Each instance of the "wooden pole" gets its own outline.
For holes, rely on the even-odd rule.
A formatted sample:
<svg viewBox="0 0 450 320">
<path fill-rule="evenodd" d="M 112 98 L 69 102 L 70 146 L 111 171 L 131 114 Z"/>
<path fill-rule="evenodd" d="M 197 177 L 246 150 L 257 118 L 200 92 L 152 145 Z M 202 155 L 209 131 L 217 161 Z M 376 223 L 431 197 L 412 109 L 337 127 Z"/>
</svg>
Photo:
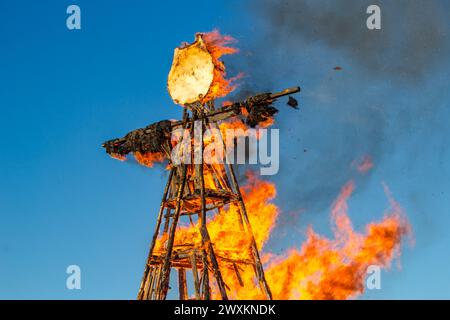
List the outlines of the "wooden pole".
<svg viewBox="0 0 450 320">
<path fill-rule="evenodd" d="M 204 171 L 203 150 L 204 146 L 203 135 L 205 127 L 204 118 L 202 118 L 201 131 L 201 144 L 200 157 L 202 163 L 198 164 L 199 168 L 200 180 L 201 212 L 200 219 L 201 225 L 201 229 L 202 243 L 204 248 L 205 244 L 208 248 L 209 255 L 211 262 L 214 274 L 221 296 L 223 300 L 228 300 L 224 283 L 220 270 L 217 259 L 215 255 L 213 247 L 206 225 L 206 209 L 205 192 Z"/>
<path fill-rule="evenodd" d="M 178 274 L 179 292 L 179 299 L 182 300 L 188 300 L 188 296 L 186 278 L 186 273 L 184 268 L 179 268 L 178 270 Z"/>
<path fill-rule="evenodd" d="M 231 177 L 232 185 L 238 197 L 238 202 L 240 214 L 246 226 L 247 231 L 250 235 L 251 239 L 252 254 L 255 262 L 256 274 L 261 288 L 267 299 L 272 300 L 272 294 L 269 286 L 265 278 L 264 272 L 256 243 L 252 229 L 250 224 L 245 206 L 236 176 L 233 168 L 231 164 L 225 159 L 226 164 Z M 220 136 L 221 134 L 219 127 L 214 120 L 211 125 L 219 130 Z M 221 138 L 224 149 L 224 155 L 226 155 L 226 145 L 221 135 Z"/>
<path fill-rule="evenodd" d="M 157 296 L 159 291 L 161 279 L 161 269 L 162 265 L 160 263 L 155 269 L 155 278 L 153 282 L 154 283 L 151 287 L 150 295 L 149 296 L 149 300 L 152 299 L 157 299 Z"/>
<path fill-rule="evenodd" d="M 209 281 L 209 277 L 208 262 L 207 257 L 206 250 L 202 250 L 202 262 L 203 266 L 202 275 L 202 299 L 205 300 L 210 300 L 210 294 L 211 296 Z"/>
<path fill-rule="evenodd" d="M 194 111 L 191 119 L 185 110 L 183 117 L 184 129 L 190 128 L 190 139 L 201 138 L 200 149 L 196 155 L 200 155 L 200 163 L 196 163 L 195 167 L 184 163 L 176 167 L 172 166 L 159 211 L 155 232 L 152 239 L 146 266 L 137 299 L 166 299 L 169 288 L 171 268 L 173 266 L 178 268 L 179 296 L 181 300 L 188 299 L 186 268 L 192 267 L 195 295 L 196 299 L 211 300 L 210 273 L 214 276 L 222 299 L 228 300 L 226 289 L 227 287 L 223 279 L 216 254 L 207 228 L 206 209 L 206 199 L 209 194 L 205 186 L 205 178 L 203 174 L 207 174 L 203 157 L 204 149 L 203 136 L 208 120 L 203 113 Z M 248 260 L 238 263 L 249 263 L 254 267 L 255 273 L 262 291 L 267 299 L 272 299 L 272 294 L 265 277 L 257 246 L 233 166 L 227 162 L 225 167 L 218 168 L 211 164 L 210 172 L 216 176 L 217 189 L 224 188 L 233 193 L 232 201 L 237 202 L 239 223 L 242 230 L 249 233 L 251 241 L 252 261 Z M 189 187 L 200 191 L 200 199 L 201 209 L 198 215 L 202 245 L 200 251 L 193 250 L 192 252 L 177 251 L 176 259 L 187 259 L 187 262 L 173 264 L 172 258 L 177 225 L 181 215 L 181 211 L 186 210 L 184 202 L 192 191 Z M 162 223 L 162 218 L 165 218 L 163 231 L 167 238 L 165 249 L 165 255 L 160 256 L 158 261 L 151 260 Z M 244 284 L 236 261 L 232 261 L 232 265 L 241 286 Z M 169 192 L 171 201 L 175 197 L 175 208 L 166 208 L 166 217 L 163 213 L 166 206 Z M 199 138 L 195 134 L 194 120 L 201 120 L 201 129 Z M 202 273 L 199 280 L 198 263 L 197 253 L 201 254 Z M 214 120 L 210 123 L 220 131 L 217 124 Z M 194 224 L 190 215 L 189 215 L 190 223 Z M 222 139 L 225 154 L 226 146 Z M 152 266 L 149 261 L 157 265 Z M 218 207 L 219 215 L 221 210 Z M 198 144 L 194 147 L 199 148 Z"/>
<path fill-rule="evenodd" d="M 236 263 L 233 262 L 233 268 L 237 277 L 238 280 L 241 287 L 244 287 L 244 284 L 238 268 L 236 264 Z"/>
<path fill-rule="evenodd" d="M 138 293 L 138 299 L 143 299 L 143 290 L 147 276 L 149 272 L 149 264 L 158 235 L 161 224 L 163 213 L 168 192 L 174 172 L 174 167 L 170 171 L 168 181 L 165 187 L 162 199 L 160 206 L 156 225 L 155 230 L 149 250 L 149 251 L 143 277 L 142 277 L 140 289 Z"/>
<path fill-rule="evenodd" d="M 157 275 L 158 268 L 154 266 L 152 266 L 151 274 L 151 278 L 149 282 L 149 285 L 147 290 L 146 297 L 147 299 L 151 299 L 151 297 L 153 293 L 153 289 Z"/>
</svg>

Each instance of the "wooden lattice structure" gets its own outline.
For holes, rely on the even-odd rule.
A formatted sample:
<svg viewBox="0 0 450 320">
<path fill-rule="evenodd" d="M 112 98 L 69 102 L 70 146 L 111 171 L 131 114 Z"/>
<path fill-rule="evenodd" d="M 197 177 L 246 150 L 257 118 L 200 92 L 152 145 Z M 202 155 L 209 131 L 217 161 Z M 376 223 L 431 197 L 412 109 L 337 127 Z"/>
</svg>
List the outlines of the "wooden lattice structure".
<svg viewBox="0 0 450 320">
<path fill-rule="evenodd" d="M 171 169 L 161 204 L 147 262 L 138 296 L 138 299 L 165 299 L 167 295 L 171 269 L 178 269 L 179 299 L 188 299 L 186 272 L 189 270 L 193 275 L 195 299 L 211 299 L 210 275 L 214 278 L 222 299 L 227 299 L 226 286 L 223 280 L 217 259 L 223 259 L 215 250 L 209 235 L 206 222 L 208 214 L 216 212 L 220 213 L 222 207 L 233 202 L 238 205 L 241 230 L 250 234 L 252 259 L 236 261 L 229 259 L 223 263 L 231 265 L 239 278 L 239 264 L 250 264 L 254 267 L 255 273 L 262 291 L 267 299 L 272 299 L 271 292 L 264 275 L 264 271 L 235 173 L 232 164 L 204 164 L 203 160 L 200 164 L 182 164 Z M 187 243 L 174 247 L 174 241 L 179 220 L 181 216 L 188 216 L 192 223 L 194 215 L 199 219 L 199 232 L 201 236 L 203 246 L 199 248 L 191 244 Z M 217 117 L 209 117 L 203 112 L 193 111 L 190 117 L 186 111 L 183 122 L 184 128 L 190 130 L 192 137 L 194 133 L 194 121 L 201 121 L 202 138 L 203 132 L 207 126 L 217 127 Z M 155 244 L 159 235 L 167 237 L 167 243 L 164 252 L 154 253 Z M 205 171 L 212 177 L 214 188 L 205 187 Z M 203 141 L 201 141 L 201 152 L 203 152 Z"/>
</svg>

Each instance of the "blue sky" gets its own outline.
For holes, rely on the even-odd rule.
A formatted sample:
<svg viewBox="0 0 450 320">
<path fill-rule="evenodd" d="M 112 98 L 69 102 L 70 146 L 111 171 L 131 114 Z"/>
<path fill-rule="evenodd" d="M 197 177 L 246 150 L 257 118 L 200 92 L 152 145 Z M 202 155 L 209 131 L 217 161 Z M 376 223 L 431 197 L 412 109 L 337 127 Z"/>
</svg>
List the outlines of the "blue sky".
<svg viewBox="0 0 450 320">
<path fill-rule="evenodd" d="M 65 26 L 67 1 L 18 1 L 0 2 L 0 130 L 3 146 L 0 158 L 0 299 L 132 299 L 136 296 L 167 173 L 160 166 L 150 169 L 109 159 L 100 146 L 102 142 L 159 120 L 179 118 L 182 110 L 169 99 L 165 84 L 174 48 L 184 41 L 192 41 L 195 32 L 218 29 L 237 38 L 244 56 L 259 55 L 248 47 L 256 38 L 271 34 L 268 25 L 255 18 L 251 9 L 240 1 L 172 1 L 152 3 L 148 1 L 75 1 L 82 9 L 82 30 L 70 31 Z M 450 155 L 448 148 L 450 106 L 448 54 L 415 84 L 404 84 L 372 76 L 343 50 L 329 47 L 326 42 L 305 40 L 301 50 L 288 54 L 269 45 L 265 49 L 270 53 L 273 48 L 274 61 L 292 66 L 292 72 L 274 70 L 269 76 L 274 90 L 299 84 L 303 90 L 300 100 L 302 110 L 298 112 L 283 107 L 277 120 L 282 140 L 280 173 L 269 179 L 277 183 L 279 195 L 275 202 L 281 208 L 280 227 L 265 249 L 278 253 L 289 247 L 301 245 L 306 226 L 311 223 L 320 233 L 329 234 L 328 206 L 337 194 L 336 186 L 355 178 L 357 189 L 350 202 L 350 213 L 356 228 L 361 229 L 369 221 L 380 219 L 388 204 L 381 183 L 387 183 L 397 201 L 403 206 L 414 229 L 415 247 L 403 246 L 400 269 L 394 264 L 391 270 L 382 274 L 382 290 L 367 292 L 362 298 L 450 298 L 449 256 Z M 359 176 L 340 159 L 348 159 L 341 152 L 350 149 L 355 156 L 376 152 L 375 168 L 369 176 Z M 375 145 L 368 143 L 372 134 L 356 123 L 373 120 L 360 110 L 364 108 L 376 108 L 376 115 L 383 115 L 383 135 Z M 82 271 L 82 290 L 66 290 L 66 266 L 78 264 Z M 243 68 L 251 79 L 251 69 L 243 60 L 233 57 L 228 60 L 232 71 Z M 351 135 L 367 137 L 353 144 L 348 129 L 353 128 Z M 287 218 L 286 212 L 296 214 L 295 224 Z M 337 64 L 344 67 L 342 74 L 332 70 Z M 319 173 L 317 179 L 307 172 Z"/>
</svg>

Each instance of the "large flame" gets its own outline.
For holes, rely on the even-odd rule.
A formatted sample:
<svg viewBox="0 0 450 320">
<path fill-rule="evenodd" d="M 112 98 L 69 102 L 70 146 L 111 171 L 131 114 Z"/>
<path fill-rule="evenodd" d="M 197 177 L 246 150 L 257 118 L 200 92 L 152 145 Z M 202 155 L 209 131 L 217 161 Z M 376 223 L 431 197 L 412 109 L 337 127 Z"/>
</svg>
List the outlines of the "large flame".
<svg viewBox="0 0 450 320">
<path fill-rule="evenodd" d="M 389 267 L 392 260 L 399 256 L 401 239 L 410 232 L 410 227 L 399 206 L 389 194 L 390 207 L 381 221 L 369 223 L 362 234 L 354 231 L 347 213 L 347 201 L 355 189 L 354 181 L 350 181 L 343 188 L 331 208 L 331 221 L 333 225 L 334 239 L 329 239 L 316 233 L 312 228 L 308 227 L 307 238 L 299 248 L 290 248 L 285 255 L 278 256 L 268 253 L 262 255 L 266 277 L 275 299 L 344 299 L 353 298 L 363 293 L 366 271 L 371 264 L 384 268 Z M 246 262 L 251 261 L 251 240 L 248 233 L 244 232 L 241 225 L 237 207 L 232 205 L 214 216 L 208 221 L 207 226 L 219 263 L 222 275 L 227 286 L 228 296 L 232 299 L 265 299 L 255 279 L 253 267 Z M 247 185 L 241 188 L 257 245 L 260 250 L 264 247 L 275 225 L 280 209 L 270 201 L 276 197 L 276 189 L 274 184 L 260 179 L 252 173 L 247 173 Z M 201 248 L 201 238 L 198 232 L 199 223 L 180 227 L 176 234 L 175 247 L 191 244 Z M 167 237 L 159 237 L 155 252 L 161 252 Z M 214 298 L 220 298 L 217 288 L 213 288 Z"/>
</svg>

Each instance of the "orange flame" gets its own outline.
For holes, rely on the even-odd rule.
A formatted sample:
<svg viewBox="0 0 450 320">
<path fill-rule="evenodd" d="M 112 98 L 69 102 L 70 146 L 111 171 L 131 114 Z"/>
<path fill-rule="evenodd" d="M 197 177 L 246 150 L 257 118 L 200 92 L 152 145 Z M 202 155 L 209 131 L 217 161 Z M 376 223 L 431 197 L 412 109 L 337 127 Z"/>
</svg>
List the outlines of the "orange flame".
<svg viewBox="0 0 450 320">
<path fill-rule="evenodd" d="M 220 59 L 223 55 L 234 54 L 238 52 L 238 49 L 227 45 L 237 41 L 232 37 L 227 35 L 221 35 L 218 30 L 214 30 L 203 34 L 203 39 L 208 51 L 211 55 L 213 60 L 214 68 L 213 80 L 207 95 L 204 97 L 202 102 L 204 103 L 213 99 L 224 97 L 235 89 L 234 81 L 240 78 L 242 74 L 230 79 L 226 79 L 226 69 L 224 64 Z"/>
</svg>

